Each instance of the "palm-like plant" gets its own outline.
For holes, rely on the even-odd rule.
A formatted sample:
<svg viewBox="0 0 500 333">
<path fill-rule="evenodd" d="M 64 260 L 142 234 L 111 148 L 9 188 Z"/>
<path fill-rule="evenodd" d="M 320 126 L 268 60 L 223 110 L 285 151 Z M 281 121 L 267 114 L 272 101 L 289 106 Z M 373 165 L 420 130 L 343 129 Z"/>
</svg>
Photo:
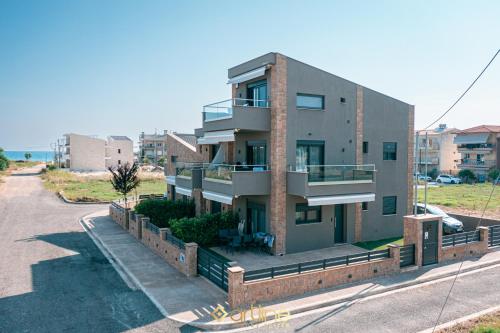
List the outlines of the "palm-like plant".
<svg viewBox="0 0 500 333">
<path fill-rule="evenodd" d="M 114 189 L 119 193 L 123 195 L 125 206 L 127 209 L 127 194 L 136 188 L 140 184 L 140 180 L 138 174 L 139 167 L 137 163 L 131 164 L 127 163 L 119 166 L 117 168 L 111 167 L 108 168 L 112 175 L 111 183 Z"/>
</svg>

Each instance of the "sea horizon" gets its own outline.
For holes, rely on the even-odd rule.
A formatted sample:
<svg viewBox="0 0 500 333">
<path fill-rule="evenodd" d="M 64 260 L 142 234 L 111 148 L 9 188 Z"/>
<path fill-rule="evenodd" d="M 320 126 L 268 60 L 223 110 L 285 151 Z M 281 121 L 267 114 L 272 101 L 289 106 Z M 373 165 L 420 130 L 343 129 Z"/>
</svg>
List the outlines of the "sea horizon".
<svg viewBox="0 0 500 333">
<path fill-rule="evenodd" d="M 6 150 L 5 149 L 4 154 L 9 160 L 25 160 L 25 153 L 31 153 L 32 157 L 31 155 L 30 161 L 41 161 L 39 162 L 52 161 L 54 158 L 54 152 L 52 151 L 44 151 L 22 150 Z"/>
</svg>

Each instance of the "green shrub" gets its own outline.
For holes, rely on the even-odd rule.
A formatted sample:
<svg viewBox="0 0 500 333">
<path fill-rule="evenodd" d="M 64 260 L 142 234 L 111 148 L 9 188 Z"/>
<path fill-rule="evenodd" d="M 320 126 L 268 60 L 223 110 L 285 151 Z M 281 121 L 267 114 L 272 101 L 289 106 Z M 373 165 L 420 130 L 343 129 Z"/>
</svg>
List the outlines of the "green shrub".
<svg viewBox="0 0 500 333">
<path fill-rule="evenodd" d="M 194 242 L 201 246 L 208 247 L 217 245 L 218 239 L 218 231 L 221 229 L 236 229 L 240 218 L 229 210 L 228 212 L 213 214 L 206 214 L 198 217 L 174 219 L 170 221 L 170 227 L 174 236 L 186 242 Z"/>
<path fill-rule="evenodd" d="M 56 169 L 56 166 L 52 164 L 48 164 L 47 166 L 47 170 L 52 171 Z"/>
<path fill-rule="evenodd" d="M 175 219 L 179 219 L 185 217 L 195 217 L 195 208 L 194 201 L 180 201 L 182 200 L 174 201 L 168 200 L 148 199 L 140 202 L 134 209 L 136 213 L 145 215 L 150 218 L 152 223 L 161 228 L 168 227 L 170 226 L 170 220 Z"/>
<path fill-rule="evenodd" d="M 500 170 L 496 168 L 491 168 L 488 173 L 488 176 L 491 181 L 495 181 L 499 176 L 500 174 Z"/>
<path fill-rule="evenodd" d="M 463 169 L 459 171 L 458 175 L 465 183 L 469 183 L 475 180 L 476 178 L 476 177 L 472 170 L 468 169 Z"/>
<path fill-rule="evenodd" d="M 3 148 L 0 148 L 0 171 L 4 171 L 5 170 L 9 167 L 9 161 L 7 157 L 5 156 L 3 152 L 4 152 Z"/>
</svg>

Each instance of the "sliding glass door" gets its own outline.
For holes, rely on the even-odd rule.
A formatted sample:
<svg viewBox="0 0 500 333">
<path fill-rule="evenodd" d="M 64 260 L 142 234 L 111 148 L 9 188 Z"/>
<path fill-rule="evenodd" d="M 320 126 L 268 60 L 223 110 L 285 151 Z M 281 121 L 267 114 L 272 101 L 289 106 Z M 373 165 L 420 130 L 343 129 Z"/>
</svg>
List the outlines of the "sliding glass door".
<svg viewBox="0 0 500 333">
<path fill-rule="evenodd" d="M 323 172 L 322 171 L 324 163 L 324 141 L 309 141 L 305 140 L 303 141 L 298 141 L 296 151 L 296 170 L 299 171 L 309 172 L 309 181 L 313 181 L 316 179 L 321 180 Z"/>
<path fill-rule="evenodd" d="M 255 107 L 267 107 L 267 80 L 262 80 L 252 83 L 248 84 L 247 89 L 247 99 L 249 99 L 248 104 Z"/>
</svg>

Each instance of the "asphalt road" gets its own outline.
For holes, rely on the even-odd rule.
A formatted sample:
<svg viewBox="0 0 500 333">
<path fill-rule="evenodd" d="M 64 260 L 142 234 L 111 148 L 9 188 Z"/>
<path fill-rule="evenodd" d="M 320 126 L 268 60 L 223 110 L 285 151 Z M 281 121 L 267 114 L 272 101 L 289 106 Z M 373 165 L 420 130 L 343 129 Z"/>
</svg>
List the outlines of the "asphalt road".
<svg viewBox="0 0 500 333">
<path fill-rule="evenodd" d="M 256 332 L 361 332 L 416 332 L 433 327 L 452 282 L 452 279 L 436 283 L 391 293 L 371 299 L 367 299 L 324 311 L 320 311 L 290 320 L 289 322 L 280 326 L 273 324 L 252 330 Z M 496 267 L 459 277 L 454 287 L 441 318 L 440 324 L 454 320 L 486 309 L 491 307 L 500 305 L 500 267 Z"/>
<path fill-rule="evenodd" d="M 128 288 L 120 277 L 79 224 L 79 218 L 104 207 L 97 205 L 73 205 L 62 203 L 54 194 L 44 190 L 40 178 L 32 173 L 37 170 L 32 169 L 23 171 L 5 179 L 6 183 L 0 184 L 0 332 L 120 332 L 132 330 L 134 332 L 173 332 L 178 331 L 156 308 L 142 292 Z"/>
</svg>

